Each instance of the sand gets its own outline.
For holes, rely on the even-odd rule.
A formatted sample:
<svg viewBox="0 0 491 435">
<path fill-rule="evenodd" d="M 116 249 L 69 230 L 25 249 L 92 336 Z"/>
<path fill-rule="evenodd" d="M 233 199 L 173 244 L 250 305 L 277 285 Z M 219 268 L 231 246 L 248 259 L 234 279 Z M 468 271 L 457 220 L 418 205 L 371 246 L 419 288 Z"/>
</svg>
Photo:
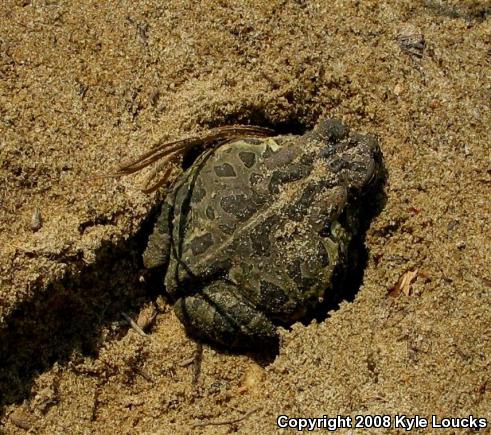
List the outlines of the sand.
<svg viewBox="0 0 491 435">
<path fill-rule="evenodd" d="M 277 415 L 314 417 L 365 414 L 453 417 L 477 416 L 491 420 L 490 195 L 491 8 L 486 1 L 435 0 L 386 2 L 222 1 L 62 2 L 4 0 L 0 12 L 0 433 L 184 433 L 275 432 Z M 280 353 L 265 359 L 251 354 L 231 354 L 204 346 L 199 378 L 192 360 L 197 344 L 187 337 L 168 302 L 142 274 L 141 256 L 152 215 L 165 191 L 150 195 L 140 192 L 147 171 L 120 179 L 106 178 L 121 163 L 162 141 L 180 138 L 222 125 L 252 123 L 292 132 L 303 131 L 324 117 L 338 117 L 357 130 L 379 136 L 387 174 L 385 205 L 368 229 L 365 242 L 368 258 L 361 286 L 354 299 L 343 303 L 323 320 L 281 331 Z M 148 327 L 143 338 L 125 323 L 123 312 Z"/>
</svg>

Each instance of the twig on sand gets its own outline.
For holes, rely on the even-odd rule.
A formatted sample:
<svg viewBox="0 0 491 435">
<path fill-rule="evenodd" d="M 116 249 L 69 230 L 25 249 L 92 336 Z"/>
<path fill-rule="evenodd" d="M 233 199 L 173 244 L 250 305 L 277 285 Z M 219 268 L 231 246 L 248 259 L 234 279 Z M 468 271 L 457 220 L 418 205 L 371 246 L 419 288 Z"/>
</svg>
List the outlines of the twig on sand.
<svg viewBox="0 0 491 435">
<path fill-rule="evenodd" d="M 254 413 L 261 409 L 261 407 L 257 407 L 252 409 L 247 412 L 241 417 L 234 419 L 219 421 L 212 421 L 200 423 L 193 425 L 193 428 L 203 427 L 211 425 L 217 426 L 219 425 L 223 425 L 234 424 L 244 420 Z"/>
<path fill-rule="evenodd" d="M 192 356 L 177 364 L 181 367 L 186 367 L 192 364 L 193 371 L 192 384 L 195 389 L 197 387 L 201 371 L 201 367 L 203 354 L 203 346 L 200 342 L 196 343 L 196 348 Z"/>
<path fill-rule="evenodd" d="M 179 363 L 179 367 L 185 367 L 193 363 L 195 359 L 195 355 L 193 355 L 193 356 L 186 359 Z"/>
<path fill-rule="evenodd" d="M 146 380 L 151 383 L 155 383 L 155 382 L 149 373 L 144 370 L 145 369 L 140 368 L 135 371 Z"/>
<path fill-rule="evenodd" d="M 129 315 L 123 312 L 121 314 L 122 316 L 128 323 L 140 336 L 144 337 L 148 337 L 148 335 L 133 321 Z"/>
<path fill-rule="evenodd" d="M 203 346 L 202 344 L 198 342 L 197 345 L 194 356 L 193 365 L 193 379 L 192 384 L 196 387 L 198 383 L 200 374 L 201 372 L 201 366 L 203 354 Z"/>
</svg>

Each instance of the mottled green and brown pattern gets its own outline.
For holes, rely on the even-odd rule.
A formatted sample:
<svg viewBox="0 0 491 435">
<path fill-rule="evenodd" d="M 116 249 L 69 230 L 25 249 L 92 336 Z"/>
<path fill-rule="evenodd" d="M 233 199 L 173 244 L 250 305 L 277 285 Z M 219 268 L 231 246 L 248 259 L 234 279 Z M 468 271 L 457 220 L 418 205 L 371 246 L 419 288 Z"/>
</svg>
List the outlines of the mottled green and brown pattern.
<svg viewBox="0 0 491 435">
<path fill-rule="evenodd" d="M 166 266 L 165 285 L 168 292 L 176 300 L 175 312 L 192 335 L 230 347 L 249 347 L 276 340 L 276 324 L 289 324 L 300 319 L 321 303 L 326 292 L 331 292 L 333 273 L 347 263 L 347 250 L 356 228 L 356 212 L 360 204 L 359 199 L 378 173 L 379 149 L 375 137 L 350 134 L 347 128 L 337 121 L 327 121 L 318 125 L 316 129 L 302 136 L 288 135 L 265 138 L 249 138 L 233 141 L 206 152 L 183 174 L 166 200 L 144 256 L 146 267 Z"/>
</svg>

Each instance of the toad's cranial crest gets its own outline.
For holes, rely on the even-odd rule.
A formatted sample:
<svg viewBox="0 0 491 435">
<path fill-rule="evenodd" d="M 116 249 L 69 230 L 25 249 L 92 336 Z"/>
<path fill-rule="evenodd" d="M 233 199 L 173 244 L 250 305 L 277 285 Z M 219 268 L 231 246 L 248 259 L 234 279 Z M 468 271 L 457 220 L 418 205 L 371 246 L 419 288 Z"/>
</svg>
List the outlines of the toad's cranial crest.
<svg viewBox="0 0 491 435">
<path fill-rule="evenodd" d="M 364 194 L 379 176 L 381 164 L 381 155 L 377 141 L 373 136 L 354 133 L 337 120 L 326 120 L 302 136 L 290 135 L 270 136 L 272 131 L 253 127 L 234 127 L 219 135 L 212 131 L 204 142 L 206 146 L 218 141 L 219 145 L 206 150 L 179 178 L 164 202 L 144 255 L 144 263 L 147 268 L 162 268 L 165 272 L 164 281 L 167 291 L 175 301 L 176 314 L 191 335 L 230 348 L 249 348 L 260 347 L 277 340 L 276 324 L 286 325 L 303 318 L 334 292 L 333 280 L 346 269 L 351 241 L 358 229 L 358 216 L 364 202 Z M 162 145 L 120 171 L 127 174 L 158 159 L 203 143 L 198 137 L 172 143 L 170 152 Z"/>
</svg>

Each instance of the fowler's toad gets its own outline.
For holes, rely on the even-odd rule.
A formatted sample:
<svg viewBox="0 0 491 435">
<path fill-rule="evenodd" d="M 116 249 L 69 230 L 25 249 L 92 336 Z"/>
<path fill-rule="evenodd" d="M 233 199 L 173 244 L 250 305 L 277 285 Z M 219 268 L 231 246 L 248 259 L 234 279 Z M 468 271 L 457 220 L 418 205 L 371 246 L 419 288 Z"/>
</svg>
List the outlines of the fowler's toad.
<svg viewBox="0 0 491 435">
<path fill-rule="evenodd" d="M 358 227 L 358 213 L 364 194 L 380 172 L 380 151 L 375 137 L 352 133 L 338 121 L 329 120 L 320 123 L 314 130 L 301 136 L 289 135 L 234 140 L 203 153 L 179 179 L 164 203 L 144 255 L 144 263 L 147 268 L 165 267 L 165 288 L 175 300 L 175 312 L 191 335 L 229 347 L 249 347 L 276 341 L 276 324 L 290 324 L 304 317 L 333 292 L 333 276 L 346 267 L 349 244 Z"/>
</svg>

